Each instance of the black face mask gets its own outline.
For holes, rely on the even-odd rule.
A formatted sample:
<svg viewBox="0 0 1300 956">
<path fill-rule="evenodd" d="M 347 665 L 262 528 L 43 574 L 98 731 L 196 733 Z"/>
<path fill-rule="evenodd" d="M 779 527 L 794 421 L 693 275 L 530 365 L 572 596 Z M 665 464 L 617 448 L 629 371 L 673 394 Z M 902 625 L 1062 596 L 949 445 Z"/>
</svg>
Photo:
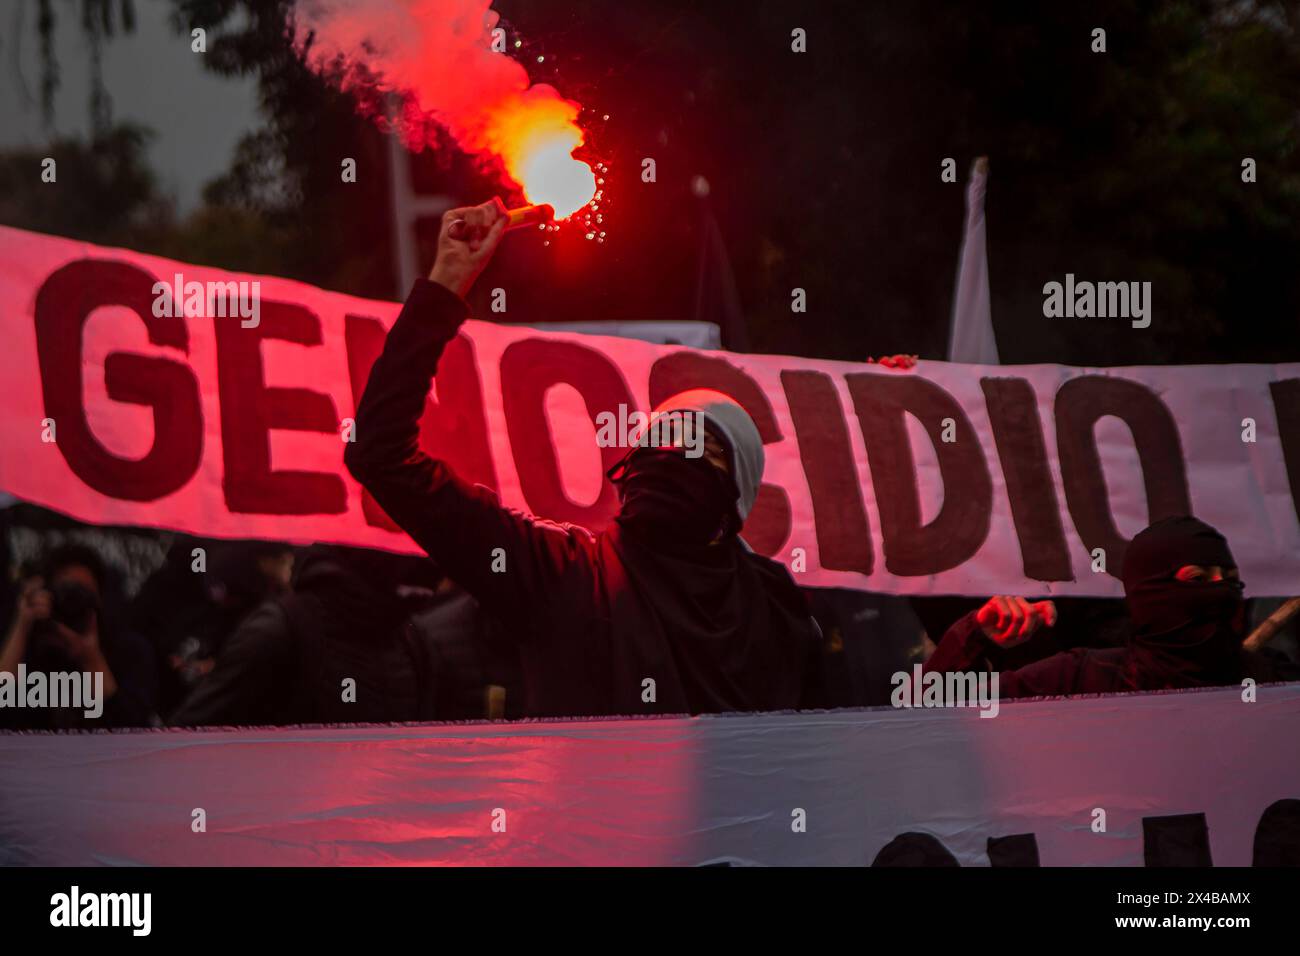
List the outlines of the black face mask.
<svg viewBox="0 0 1300 956">
<path fill-rule="evenodd" d="M 1178 581 L 1176 571 L 1184 565 L 1229 568 L 1237 566 L 1224 538 L 1215 529 L 1195 519 L 1184 516 L 1159 521 L 1136 537 L 1129 547 L 1122 573 L 1129 612 L 1133 623 L 1132 647 L 1142 655 L 1148 669 L 1175 675 L 1168 682 L 1169 687 L 1220 682 L 1232 676 L 1238 668 L 1244 621 L 1243 584 L 1238 580 L 1208 581 Z"/>
<path fill-rule="evenodd" d="M 635 535 L 669 549 L 698 548 L 737 531 L 736 503 L 738 492 L 734 479 L 702 457 L 688 458 L 680 448 L 637 448 L 609 471 L 608 476 L 620 491 L 622 507 L 617 519 L 619 524 Z"/>
<path fill-rule="evenodd" d="M 1148 643 L 1159 643 L 1175 646 L 1198 643 L 1212 633 L 1235 632 L 1243 605 L 1243 584 L 1238 581 L 1204 582 L 1183 582 L 1171 577 L 1164 581 L 1149 581 L 1138 587 L 1128 597 L 1127 601 L 1136 632 Z"/>
<path fill-rule="evenodd" d="M 1235 683 L 1241 677 L 1244 610 L 1241 582 L 1232 581 L 1212 582 L 1184 582 L 1171 578 L 1163 581 L 1149 581 L 1129 594 L 1127 600 L 1134 627 L 1130 647 L 1134 687 L 1144 689 Z"/>
<path fill-rule="evenodd" d="M 1223 536 L 1212 527 L 1189 516 L 1177 516 L 1158 521 L 1133 539 L 1125 556 L 1122 574 L 1128 604 L 1136 635 L 1150 642 L 1176 646 L 1180 644 L 1194 645 L 1212 631 L 1221 631 L 1236 624 L 1241 611 L 1243 586 L 1240 581 L 1202 582 L 1177 580 L 1176 573 L 1181 566 L 1194 565 L 1234 568 L 1236 563 Z"/>
</svg>

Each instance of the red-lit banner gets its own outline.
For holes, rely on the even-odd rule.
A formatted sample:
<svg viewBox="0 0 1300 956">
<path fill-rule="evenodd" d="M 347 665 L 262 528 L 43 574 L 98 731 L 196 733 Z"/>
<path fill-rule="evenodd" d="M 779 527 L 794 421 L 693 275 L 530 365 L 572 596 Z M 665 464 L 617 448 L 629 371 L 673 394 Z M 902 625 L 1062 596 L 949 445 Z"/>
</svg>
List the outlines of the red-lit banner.
<svg viewBox="0 0 1300 956">
<path fill-rule="evenodd" d="M 425 448 L 448 459 L 463 476 L 496 488 L 506 504 L 554 519 L 601 527 L 617 506 L 603 471 L 622 450 L 598 446 L 596 416 L 647 409 L 686 387 L 727 391 L 750 411 L 767 445 L 765 482 L 744 533 L 755 550 L 784 560 L 801 584 L 905 593 L 1114 595 L 1125 542 L 1154 516 L 1192 511 L 1228 534 L 1250 594 L 1292 595 L 1300 585 L 1300 364 L 1091 369 L 1048 365 L 992 367 L 922 361 L 911 373 L 843 362 L 712 352 L 470 321 L 445 354 L 423 427 Z M 346 473 L 341 458 L 353 411 L 398 305 L 337 294 L 283 279 L 244 275 L 0 227 L 4 400 L 0 420 L 0 489 L 90 522 L 164 527 L 213 536 L 337 542 L 414 551 Z M 593 319 L 560 312 L 558 320 Z"/>
</svg>

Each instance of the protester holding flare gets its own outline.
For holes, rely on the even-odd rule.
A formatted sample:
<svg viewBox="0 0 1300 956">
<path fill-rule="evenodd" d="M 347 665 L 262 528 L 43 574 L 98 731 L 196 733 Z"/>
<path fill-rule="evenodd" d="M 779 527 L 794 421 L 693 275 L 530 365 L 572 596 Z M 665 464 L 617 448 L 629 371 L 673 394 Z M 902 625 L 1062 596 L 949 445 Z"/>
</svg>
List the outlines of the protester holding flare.
<svg viewBox="0 0 1300 956">
<path fill-rule="evenodd" d="M 738 535 L 760 487 L 764 456 L 758 428 L 738 404 L 717 392 L 687 391 L 655 411 L 698 411 L 705 424 L 704 453 L 691 459 L 681 447 L 634 447 L 608 476 L 618 486 L 622 509 L 610 527 L 600 533 L 547 521 L 504 508 L 489 489 L 464 483 L 444 462 L 420 451 L 418 422 L 440 354 L 468 313 L 463 298 L 496 249 L 509 222 L 504 206 L 498 200 L 445 214 L 430 280 L 417 282 L 389 335 L 357 411 L 356 441 L 348 446 L 345 464 L 390 516 L 460 585 L 505 621 L 520 640 L 530 716 L 703 712 L 792 708 L 816 703 L 811 692 L 821 638 L 803 597 L 784 566 L 753 553 Z"/>
<path fill-rule="evenodd" d="M 1174 516 L 1156 522 L 1138 534 L 1126 549 L 1121 573 L 1132 629 L 1127 647 L 1106 649 L 1077 648 L 1017 669 L 1000 671 L 1000 693 L 1003 698 L 1171 689 L 1233 684 L 1248 676 L 1261 680 L 1292 679 L 1277 662 L 1243 651 L 1244 619 L 1243 584 L 1225 538 L 1215 528 L 1190 516 Z M 986 668 L 995 669 L 1002 651 L 1024 642 L 1042 627 L 1056 624 L 1054 604 L 1000 596 L 953 624 L 925 666 L 925 671 L 942 673 Z"/>
</svg>

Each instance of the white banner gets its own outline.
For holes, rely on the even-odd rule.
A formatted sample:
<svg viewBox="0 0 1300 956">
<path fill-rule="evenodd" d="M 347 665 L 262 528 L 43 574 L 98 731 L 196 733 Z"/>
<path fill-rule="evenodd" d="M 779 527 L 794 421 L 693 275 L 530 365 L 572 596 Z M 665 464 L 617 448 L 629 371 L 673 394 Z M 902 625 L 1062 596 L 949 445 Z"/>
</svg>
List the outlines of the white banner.
<svg viewBox="0 0 1300 956">
<path fill-rule="evenodd" d="M 754 550 L 786 562 L 799 583 L 901 593 L 1114 595 L 1125 543 L 1154 518 L 1190 511 L 1226 532 L 1251 595 L 1292 596 L 1300 583 L 1300 364 L 1090 369 L 1050 365 L 997 367 L 922 361 L 915 371 L 777 356 L 733 354 L 471 322 L 446 350 L 423 425 L 423 444 L 467 479 L 495 488 L 506 505 L 599 530 L 618 506 L 604 472 L 624 450 L 597 447 L 595 418 L 650 408 L 687 387 L 712 387 L 732 394 L 756 420 L 768 451 L 765 481 L 744 531 Z M 414 551 L 347 474 L 341 458 L 353 411 L 398 305 L 330 293 L 288 280 L 235 274 L 0 227 L 0 374 L 6 386 L 0 420 L 0 489 L 90 522 L 165 527 L 211 536 L 333 542 Z M 216 315 L 205 294 L 225 288 L 257 313 Z"/>
<path fill-rule="evenodd" d="M 252 730 L 0 735 L 0 864 L 291 865 L 497 864 L 518 865 L 693 865 L 722 862 L 776 865 L 869 865 L 884 845 L 907 831 L 932 835 L 964 866 L 990 865 L 988 840 L 1031 833 L 1041 865 L 1143 865 L 1162 826 L 1176 824 L 1183 844 L 1202 839 L 1215 866 L 1248 866 L 1263 811 L 1279 800 L 1300 798 L 1296 729 L 1300 724 L 1300 684 L 1263 686 L 1250 704 L 1238 688 L 1066 700 L 1004 702 L 995 719 L 981 719 L 977 709 L 881 710 L 654 719 Z M 193 832 L 194 808 L 203 808 L 207 832 Z"/>
</svg>

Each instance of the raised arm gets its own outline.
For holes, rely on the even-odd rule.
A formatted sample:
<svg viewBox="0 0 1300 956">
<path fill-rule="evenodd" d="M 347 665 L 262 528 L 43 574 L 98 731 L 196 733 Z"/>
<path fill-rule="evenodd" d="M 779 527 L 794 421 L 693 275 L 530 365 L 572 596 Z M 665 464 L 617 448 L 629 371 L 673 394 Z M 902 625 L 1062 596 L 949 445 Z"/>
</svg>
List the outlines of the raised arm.
<svg viewBox="0 0 1300 956">
<path fill-rule="evenodd" d="M 356 416 L 356 440 L 347 446 L 344 460 L 352 475 L 369 490 L 377 502 L 436 562 L 449 577 L 485 605 L 524 627 L 544 620 L 549 609 L 578 594 L 590 594 L 590 536 L 586 531 L 541 521 L 502 506 L 492 490 L 464 482 L 436 455 L 426 454 L 419 446 L 419 421 L 438 360 L 469 311 L 462 298 L 497 246 L 505 227 L 505 208 L 497 201 L 479 207 L 453 210 L 444 216 L 437 260 L 428 280 L 417 280 L 374 365 Z M 467 238 L 451 239 L 452 224 L 461 222 Z"/>
</svg>

